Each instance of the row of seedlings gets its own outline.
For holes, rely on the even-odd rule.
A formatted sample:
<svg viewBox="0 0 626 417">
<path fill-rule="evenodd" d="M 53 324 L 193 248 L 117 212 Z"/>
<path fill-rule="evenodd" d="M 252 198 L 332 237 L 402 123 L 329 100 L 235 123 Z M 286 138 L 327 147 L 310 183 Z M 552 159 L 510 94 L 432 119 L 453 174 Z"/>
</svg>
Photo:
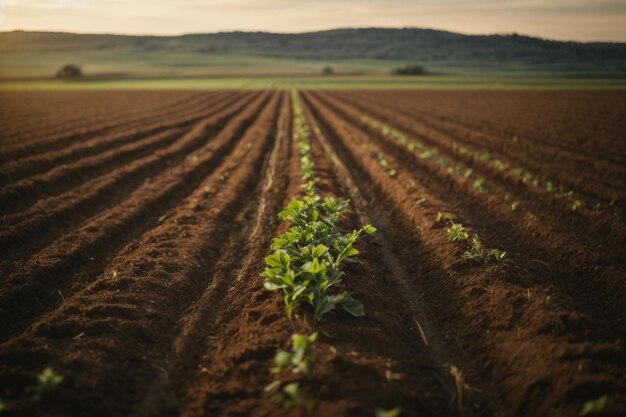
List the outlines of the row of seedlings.
<svg viewBox="0 0 626 417">
<path fill-rule="evenodd" d="M 451 241 L 464 245 L 463 258 L 470 261 L 485 264 L 491 259 L 501 262 L 506 257 L 506 252 L 496 248 L 492 249 L 488 249 L 482 242 L 477 234 L 470 236 L 463 226 L 450 220 L 450 225 L 447 229 L 448 236 Z M 472 175 L 472 169 L 465 170 L 458 165 L 453 164 L 435 150 L 425 148 L 423 144 L 411 141 L 403 134 L 371 119 L 366 119 L 374 123 L 382 130 L 385 135 L 395 138 L 410 149 L 415 150 L 417 149 L 421 151 L 420 156 L 424 158 L 432 159 L 438 164 L 447 168 L 450 173 L 461 174 L 467 179 Z M 359 145 L 370 153 L 387 172 L 393 179 L 397 174 L 397 170 L 391 167 L 386 156 L 382 153 L 376 154 L 366 142 Z M 486 191 L 484 187 L 484 178 L 477 177 L 473 183 L 474 188 L 482 192 Z M 443 217 L 442 213 L 438 213 L 437 222 L 443 221 Z M 424 197 L 416 202 L 419 205 L 425 201 Z M 410 186 L 406 191 L 411 192 Z"/>
<path fill-rule="evenodd" d="M 356 317 L 365 315 L 364 308 L 361 302 L 345 291 L 336 290 L 343 278 L 342 263 L 360 252 L 353 246 L 360 237 L 374 233 L 376 229 L 370 224 L 346 234 L 341 233 L 336 224 L 349 205 L 349 200 L 329 197 L 322 199 L 315 191 L 316 180 L 310 145 L 310 131 L 298 95 L 295 91 L 291 93 L 294 118 L 294 135 L 299 151 L 305 191 L 305 196 L 291 200 L 287 207 L 278 214 L 279 219 L 290 224 L 289 229 L 273 240 L 270 255 L 265 258 L 266 267 L 261 275 L 265 280 L 264 286 L 268 291 L 282 291 L 287 316 L 292 320 L 296 311 L 308 312 L 313 321 L 306 326 L 315 331 L 318 323 L 329 313 L 339 308 Z M 275 379 L 265 389 L 275 400 L 286 406 L 301 405 L 305 411 L 311 412 L 313 404 L 303 391 L 303 382 L 311 378 L 316 360 L 313 349 L 318 337 L 317 331 L 309 334 L 293 334 L 291 351 L 278 350 L 274 358 L 275 366 L 270 370 Z"/>
<path fill-rule="evenodd" d="M 566 190 L 561 186 L 549 180 L 542 179 L 539 175 L 533 173 L 524 168 L 513 166 L 499 159 L 492 156 L 490 152 L 482 152 L 474 151 L 463 146 L 453 145 L 453 151 L 471 158 L 474 162 L 485 165 L 490 165 L 499 171 L 506 173 L 520 180 L 526 185 L 541 189 L 551 193 L 558 199 L 566 199 L 571 202 L 570 209 L 576 211 L 583 207 L 584 203 L 573 190 Z M 386 125 L 379 121 L 363 115 L 362 122 L 378 130 L 386 136 L 394 139 L 410 149 L 420 151 L 420 158 L 430 159 L 439 165 L 447 168 L 450 173 L 462 175 L 468 180 L 473 174 L 472 169 L 466 169 L 454 164 L 435 150 L 414 139 L 410 139 L 403 133 Z M 480 191 L 484 191 L 484 178 L 476 177 L 473 182 L 473 186 Z M 519 205 L 519 201 L 511 201 L 511 209 L 516 210 Z M 509 195 L 505 195 L 505 200 L 509 199 Z"/>
</svg>

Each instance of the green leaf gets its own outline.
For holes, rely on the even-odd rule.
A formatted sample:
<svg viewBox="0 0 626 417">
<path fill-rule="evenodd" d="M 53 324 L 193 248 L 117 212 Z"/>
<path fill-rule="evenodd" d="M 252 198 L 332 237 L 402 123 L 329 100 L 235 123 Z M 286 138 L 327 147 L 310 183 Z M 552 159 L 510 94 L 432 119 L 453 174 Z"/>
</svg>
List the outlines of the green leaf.
<svg viewBox="0 0 626 417">
<path fill-rule="evenodd" d="M 291 399 L 296 400 L 299 398 L 300 393 L 299 384 L 297 383 L 291 383 L 286 385 L 283 389 L 283 390 Z"/>
<path fill-rule="evenodd" d="M 350 247 L 346 252 L 344 258 L 348 258 L 349 257 L 358 255 L 360 253 L 356 248 L 352 247 Z"/>
<path fill-rule="evenodd" d="M 290 257 L 285 250 L 278 250 L 271 255 L 265 258 L 266 264 L 272 267 L 276 268 L 285 269 L 285 270 L 289 268 L 290 261 Z"/>
<path fill-rule="evenodd" d="M 385 410 L 381 408 L 377 408 L 376 412 L 375 417 L 396 417 L 400 416 L 402 410 L 401 407 L 397 407 L 390 410 Z"/>
<path fill-rule="evenodd" d="M 279 389 L 282 384 L 282 381 L 278 380 L 272 382 L 271 383 L 264 387 L 264 391 L 269 393 L 274 392 Z"/>
<path fill-rule="evenodd" d="M 317 318 L 320 318 L 334 309 L 336 304 L 336 296 L 321 295 L 316 305 L 316 312 L 315 314 Z"/>
<path fill-rule="evenodd" d="M 343 293 L 340 298 L 339 302 L 342 308 L 347 312 L 352 315 L 356 317 L 360 317 L 365 315 L 364 308 L 363 304 L 359 301 L 348 294 L 347 293 Z"/>
<path fill-rule="evenodd" d="M 582 410 L 579 416 L 584 416 L 589 414 L 598 413 L 604 410 L 607 403 L 608 398 L 607 394 L 595 400 L 592 400 L 585 402 Z"/>
<path fill-rule="evenodd" d="M 309 273 L 314 275 L 319 273 L 325 271 L 325 266 L 319 262 L 318 258 L 313 258 L 312 262 L 308 262 L 303 265 L 302 270 Z"/>
<path fill-rule="evenodd" d="M 501 262 L 504 258 L 506 255 L 506 251 L 502 251 L 498 249 L 493 249 L 492 252 L 495 258 L 498 262 Z"/>
<path fill-rule="evenodd" d="M 279 289 L 281 289 L 285 286 L 274 281 L 266 280 L 264 283 L 264 288 L 268 290 L 273 291 Z"/>
<path fill-rule="evenodd" d="M 274 361 L 276 365 L 271 371 L 273 373 L 280 373 L 284 369 L 289 366 L 292 362 L 292 355 L 286 351 L 280 350 L 276 354 Z"/>
<path fill-rule="evenodd" d="M 363 227 L 363 231 L 367 234 L 370 235 L 376 232 L 377 230 L 375 227 L 370 224 L 367 225 Z"/>
</svg>

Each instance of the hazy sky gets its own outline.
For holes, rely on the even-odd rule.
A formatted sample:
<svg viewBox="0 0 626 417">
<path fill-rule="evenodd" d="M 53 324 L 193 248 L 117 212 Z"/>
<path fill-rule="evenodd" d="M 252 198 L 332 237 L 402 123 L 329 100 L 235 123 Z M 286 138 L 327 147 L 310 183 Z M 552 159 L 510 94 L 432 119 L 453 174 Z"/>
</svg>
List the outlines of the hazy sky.
<svg viewBox="0 0 626 417">
<path fill-rule="evenodd" d="M 442 29 L 467 33 L 518 33 L 558 39 L 626 41 L 626 0 L 388 0 L 384 1 L 356 0 L 0 0 L 0 30 L 16 29 L 66 31 L 90 33 L 169 34 L 239 30 L 259 30 L 277 32 L 298 32 L 343 27 L 418 27 Z"/>
</svg>

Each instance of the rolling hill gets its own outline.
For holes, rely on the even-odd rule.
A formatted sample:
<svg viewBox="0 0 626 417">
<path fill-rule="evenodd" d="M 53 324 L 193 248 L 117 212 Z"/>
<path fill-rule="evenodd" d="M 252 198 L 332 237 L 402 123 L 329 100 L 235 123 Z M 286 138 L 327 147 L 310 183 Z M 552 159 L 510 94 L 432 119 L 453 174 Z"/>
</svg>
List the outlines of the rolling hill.
<svg viewBox="0 0 626 417">
<path fill-rule="evenodd" d="M 58 66 L 68 62 L 74 62 L 85 67 L 87 73 L 162 74 L 175 75 L 233 73 L 318 73 L 322 65 L 332 65 L 339 72 L 387 73 L 390 68 L 407 63 L 423 65 L 432 72 L 460 74 L 495 74 L 585 76 L 626 76 L 626 43 L 597 43 L 563 42 L 518 35 L 467 35 L 444 31 L 410 28 L 400 29 L 365 28 L 361 29 L 342 29 L 296 34 L 282 34 L 262 32 L 231 32 L 169 36 L 96 35 L 65 33 L 12 31 L 0 33 L 0 77 L 26 77 L 51 75 Z"/>
</svg>

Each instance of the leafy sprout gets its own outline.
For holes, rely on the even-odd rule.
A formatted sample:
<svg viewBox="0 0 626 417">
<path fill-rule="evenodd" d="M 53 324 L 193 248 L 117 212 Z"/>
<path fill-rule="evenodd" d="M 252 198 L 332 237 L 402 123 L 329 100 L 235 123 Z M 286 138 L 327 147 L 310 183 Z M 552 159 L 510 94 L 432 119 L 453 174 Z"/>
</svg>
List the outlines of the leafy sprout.
<svg viewBox="0 0 626 417">
<path fill-rule="evenodd" d="M 402 410 L 401 407 L 395 407 L 395 408 L 388 410 L 386 410 L 381 408 L 377 408 L 375 415 L 375 417 L 396 417 L 400 416 Z"/>
<path fill-rule="evenodd" d="M 274 360 L 275 364 L 271 371 L 273 373 L 281 373 L 286 370 L 291 370 L 292 373 L 308 376 L 311 374 L 316 358 L 313 354 L 312 349 L 317 339 L 318 334 L 314 333 L 309 336 L 298 334 L 292 335 L 292 348 L 291 352 L 280 350 L 277 352 Z"/>
<path fill-rule="evenodd" d="M 487 258 L 487 251 L 479 239 L 477 235 L 474 235 L 469 241 L 469 250 L 465 251 L 463 257 L 466 259 L 470 260 L 486 262 Z"/>
<path fill-rule="evenodd" d="M 502 251 L 499 249 L 493 249 L 492 251 L 491 249 L 491 254 L 493 254 L 495 258 L 498 262 L 501 262 L 504 258 L 506 255 L 506 251 Z"/>
<path fill-rule="evenodd" d="M 38 376 L 37 385 L 29 389 L 33 394 L 33 399 L 36 401 L 40 401 L 43 397 L 44 394 L 52 391 L 57 388 L 59 384 L 63 381 L 63 377 L 56 373 L 50 367 L 46 367 Z"/>
<path fill-rule="evenodd" d="M 452 241 L 464 241 L 469 238 L 469 234 L 465 231 L 464 227 L 460 224 L 452 222 L 450 227 L 447 230 L 448 237 Z"/>
<path fill-rule="evenodd" d="M 349 200 L 326 198 L 323 203 L 319 197 L 310 195 L 300 199 L 293 199 L 284 210 L 279 213 L 279 218 L 292 224 L 286 232 L 274 239 L 272 246 L 273 253 L 265 259 L 266 267 L 261 276 L 265 278 L 265 288 L 269 290 L 283 290 L 287 315 L 291 318 L 297 307 L 303 304 L 312 306 L 315 322 L 338 306 L 353 316 L 364 316 L 363 305 L 346 292 L 332 294 L 328 291 L 342 282 L 343 273 L 340 268 L 341 263 L 360 253 L 353 245 L 361 236 L 374 233 L 376 229 L 370 224 L 346 234 L 339 233 L 335 224 L 348 207 Z"/>
<path fill-rule="evenodd" d="M 603 395 L 603 396 L 597 399 L 585 402 L 582 410 L 579 416 L 585 416 L 591 414 L 598 413 L 603 411 L 607 403 L 608 397 L 607 395 Z"/>
</svg>

